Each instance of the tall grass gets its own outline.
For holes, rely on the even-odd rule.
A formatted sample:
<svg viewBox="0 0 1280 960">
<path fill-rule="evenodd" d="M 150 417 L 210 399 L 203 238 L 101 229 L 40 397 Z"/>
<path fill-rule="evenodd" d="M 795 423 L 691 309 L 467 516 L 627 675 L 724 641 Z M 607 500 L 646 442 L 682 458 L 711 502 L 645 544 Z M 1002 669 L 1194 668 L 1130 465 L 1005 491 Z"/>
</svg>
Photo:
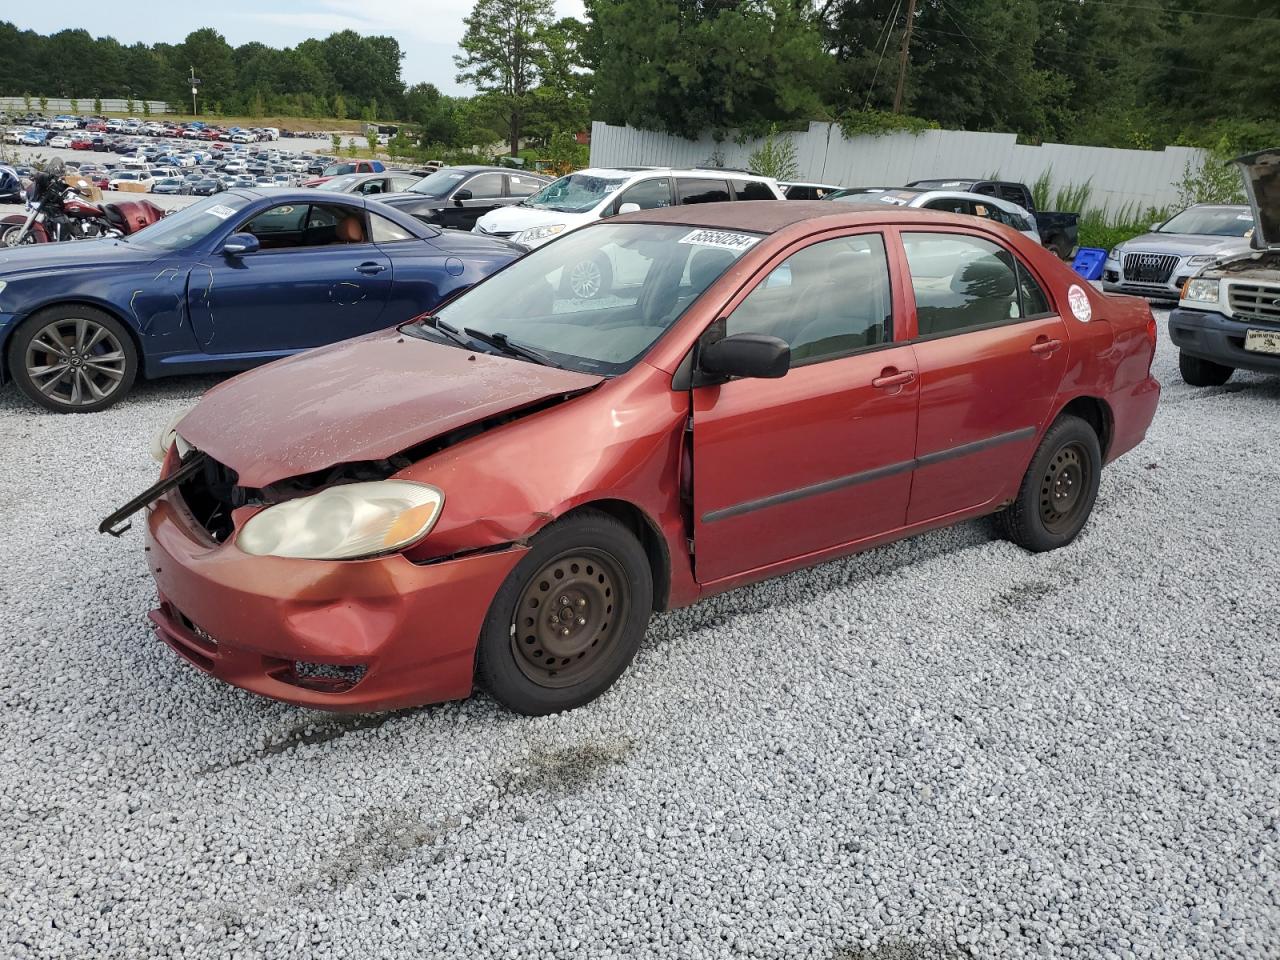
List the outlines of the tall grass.
<svg viewBox="0 0 1280 960">
<path fill-rule="evenodd" d="M 1092 205 L 1093 191 L 1092 182 L 1070 183 L 1053 190 L 1051 168 L 1040 175 L 1030 187 L 1038 210 L 1075 213 L 1079 215 L 1079 246 L 1109 249 L 1135 236 L 1148 232 L 1152 223 L 1161 222 L 1171 216 L 1172 210 L 1151 207 L 1145 209 L 1136 203 L 1130 202 L 1113 209 L 1104 204 L 1100 206 Z"/>
</svg>

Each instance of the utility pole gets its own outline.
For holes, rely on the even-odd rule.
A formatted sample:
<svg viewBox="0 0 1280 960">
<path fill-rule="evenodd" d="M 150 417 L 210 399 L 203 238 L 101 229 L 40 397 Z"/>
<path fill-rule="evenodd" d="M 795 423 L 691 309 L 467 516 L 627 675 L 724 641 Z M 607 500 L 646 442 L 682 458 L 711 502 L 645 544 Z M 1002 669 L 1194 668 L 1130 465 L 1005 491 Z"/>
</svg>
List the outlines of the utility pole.
<svg viewBox="0 0 1280 960">
<path fill-rule="evenodd" d="M 909 60 L 909 49 L 913 31 L 915 10 L 917 0 L 909 0 L 906 23 L 900 53 L 899 71 L 893 107 L 893 113 L 898 114 L 902 113 L 905 82 Z"/>
<path fill-rule="evenodd" d="M 196 99 L 199 85 L 201 84 L 201 80 L 197 78 L 194 73 L 194 66 L 190 67 L 190 83 L 193 106 L 192 115 L 197 117 L 197 101 Z"/>
</svg>

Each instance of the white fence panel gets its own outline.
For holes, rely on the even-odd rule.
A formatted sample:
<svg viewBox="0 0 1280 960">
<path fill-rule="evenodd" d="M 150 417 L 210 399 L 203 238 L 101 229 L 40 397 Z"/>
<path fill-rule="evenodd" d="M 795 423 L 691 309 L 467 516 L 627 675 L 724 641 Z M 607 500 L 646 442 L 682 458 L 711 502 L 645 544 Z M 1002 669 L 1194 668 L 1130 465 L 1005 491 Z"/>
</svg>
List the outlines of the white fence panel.
<svg viewBox="0 0 1280 960">
<path fill-rule="evenodd" d="M 11 113 L 42 112 L 38 96 L 32 96 L 30 108 L 27 107 L 25 98 L 20 96 L 0 96 L 0 112 Z M 47 116 L 73 112 L 70 98 L 48 98 L 47 105 L 43 111 Z M 102 98 L 102 111 L 108 113 L 126 113 L 129 109 L 127 98 Z M 93 97 L 77 98 L 78 113 L 84 115 L 93 113 L 95 106 Z M 152 114 L 161 114 L 169 112 L 169 104 L 163 101 L 147 101 Z M 134 100 L 132 113 L 140 118 L 143 116 L 143 100 Z"/>
<path fill-rule="evenodd" d="M 1090 205 L 1116 211 L 1126 204 L 1142 208 L 1171 206 L 1177 202 L 1177 187 L 1189 163 L 1199 165 L 1205 152 L 1183 146 L 1147 151 L 1047 143 L 1040 146 L 1020 145 L 1014 134 L 937 130 L 846 139 L 836 125 L 812 122 L 807 132 L 784 134 L 794 140 L 800 179 L 851 186 L 898 186 L 917 179 L 998 177 L 1031 184 L 1048 172 L 1052 189 L 1091 183 Z M 744 169 L 763 140 L 749 140 L 740 145 L 731 137 L 718 143 L 708 135 L 692 140 L 596 122 L 592 125 L 590 162 L 594 166 L 721 166 Z"/>
</svg>

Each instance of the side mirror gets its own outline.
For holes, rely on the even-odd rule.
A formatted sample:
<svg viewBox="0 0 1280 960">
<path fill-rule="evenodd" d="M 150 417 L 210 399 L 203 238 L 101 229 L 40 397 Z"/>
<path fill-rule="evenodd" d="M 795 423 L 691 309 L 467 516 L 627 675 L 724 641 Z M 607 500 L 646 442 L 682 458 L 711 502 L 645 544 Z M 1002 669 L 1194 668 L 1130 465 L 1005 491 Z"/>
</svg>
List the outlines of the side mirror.
<svg viewBox="0 0 1280 960">
<path fill-rule="evenodd" d="M 745 378 L 776 379 L 786 376 L 790 366 L 791 353 L 789 345 L 779 338 L 763 334 L 743 333 L 725 337 L 702 348 L 699 355 L 699 367 L 702 372 L 720 378 L 740 377 Z"/>
<path fill-rule="evenodd" d="M 453 195 L 453 200 L 455 204 L 460 206 L 463 202 L 473 199 L 473 194 L 471 190 L 467 188 L 461 188 Z"/>
<path fill-rule="evenodd" d="M 261 248 L 258 238 L 252 234 L 246 233 L 234 233 L 225 239 L 222 251 L 225 256 L 237 257 L 247 254 L 256 252 Z"/>
<path fill-rule="evenodd" d="M 641 210 L 639 204 L 632 202 L 628 202 L 620 205 L 618 209 L 618 214 L 625 214 L 637 212 Z"/>
</svg>

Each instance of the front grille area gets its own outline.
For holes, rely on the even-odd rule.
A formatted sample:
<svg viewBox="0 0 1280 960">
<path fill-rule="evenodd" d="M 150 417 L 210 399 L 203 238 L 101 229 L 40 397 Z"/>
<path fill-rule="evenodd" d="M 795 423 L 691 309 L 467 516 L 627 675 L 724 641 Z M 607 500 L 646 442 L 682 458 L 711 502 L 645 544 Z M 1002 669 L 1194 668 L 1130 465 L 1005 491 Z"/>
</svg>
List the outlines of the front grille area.
<svg viewBox="0 0 1280 960">
<path fill-rule="evenodd" d="M 1133 253 L 1124 256 L 1124 277 L 1127 282 L 1142 284 L 1167 284 L 1180 258 L 1172 255 Z"/>
<path fill-rule="evenodd" d="M 178 487 L 184 503 L 197 522 L 219 543 L 225 542 L 234 531 L 231 514 L 233 510 L 250 502 L 250 491 L 238 486 L 238 476 L 235 471 L 206 455 L 203 468 Z"/>
<path fill-rule="evenodd" d="M 1269 287 L 1253 284 L 1231 283 L 1228 290 L 1228 302 L 1233 316 L 1239 319 L 1260 321 L 1271 324 L 1280 324 L 1280 287 Z"/>
</svg>

